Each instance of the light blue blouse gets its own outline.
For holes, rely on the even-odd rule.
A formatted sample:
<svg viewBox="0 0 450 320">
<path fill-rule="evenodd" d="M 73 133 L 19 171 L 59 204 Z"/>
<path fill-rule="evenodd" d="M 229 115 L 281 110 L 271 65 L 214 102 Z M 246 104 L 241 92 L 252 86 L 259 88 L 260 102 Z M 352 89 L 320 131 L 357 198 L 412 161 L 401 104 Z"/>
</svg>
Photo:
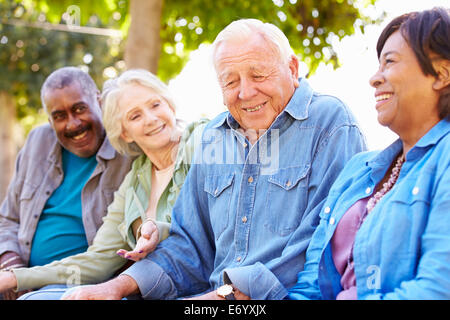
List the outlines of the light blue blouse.
<svg viewBox="0 0 450 320">
<path fill-rule="evenodd" d="M 391 191 L 384 196 L 367 217 L 356 235 L 354 247 L 354 257 L 358 299 L 450 299 L 450 120 L 441 120 L 408 152 L 397 182 Z M 334 299 L 341 290 L 340 277 L 332 260 L 331 239 L 338 223 L 350 206 L 360 199 L 366 197 L 381 180 L 392 162 L 402 147 L 402 142 L 398 140 L 382 152 L 370 152 L 358 154 L 350 160 L 334 184 L 320 214 L 321 222 L 314 234 L 308 249 L 304 271 L 299 273 L 297 284 L 289 290 L 288 299 Z"/>
</svg>

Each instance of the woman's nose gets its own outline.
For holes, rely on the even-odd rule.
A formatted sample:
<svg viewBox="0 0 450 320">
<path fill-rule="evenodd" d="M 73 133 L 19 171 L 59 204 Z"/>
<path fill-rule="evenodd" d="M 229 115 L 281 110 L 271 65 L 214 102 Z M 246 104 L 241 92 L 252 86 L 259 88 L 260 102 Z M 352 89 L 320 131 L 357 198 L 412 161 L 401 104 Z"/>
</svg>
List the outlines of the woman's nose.
<svg viewBox="0 0 450 320">
<path fill-rule="evenodd" d="M 144 112 L 145 119 L 145 123 L 148 124 L 152 124 L 157 121 L 158 117 L 152 111 L 147 109 L 145 113 Z"/>
<path fill-rule="evenodd" d="M 380 70 L 378 70 L 369 80 L 369 82 L 372 87 L 376 88 L 384 82 L 384 78 Z"/>
</svg>

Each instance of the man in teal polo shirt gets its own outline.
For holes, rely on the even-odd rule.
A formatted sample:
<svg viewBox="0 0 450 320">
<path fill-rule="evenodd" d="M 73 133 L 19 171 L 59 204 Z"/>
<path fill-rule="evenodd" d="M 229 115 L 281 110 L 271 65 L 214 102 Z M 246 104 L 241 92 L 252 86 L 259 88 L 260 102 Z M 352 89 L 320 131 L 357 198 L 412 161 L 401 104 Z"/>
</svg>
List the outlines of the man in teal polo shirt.
<svg viewBox="0 0 450 320">
<path fill-rule="evenodd" d="M 98 90 L 92 78 L 86 73 L 76 67 L 65 67 L 55 71 L 45 81 L 41 90 L 41 98 L 44 109 L 48 113 L 49 122 L 31 131 L 24 146 L 17 157 L 15 174 L 10 184 L 7 195 L 0 208 L 0 271 L 23 266 L 43 265 L 86 250 L 91 243 L 113 198 L 113 193 L 120 185 L 125 175 L 130 169 L 131 160 L 117 153 L 109 143 L 102 124 Z M 18 294 L 8 291 L 3 298 L 16 298 Z"/>
</svg>

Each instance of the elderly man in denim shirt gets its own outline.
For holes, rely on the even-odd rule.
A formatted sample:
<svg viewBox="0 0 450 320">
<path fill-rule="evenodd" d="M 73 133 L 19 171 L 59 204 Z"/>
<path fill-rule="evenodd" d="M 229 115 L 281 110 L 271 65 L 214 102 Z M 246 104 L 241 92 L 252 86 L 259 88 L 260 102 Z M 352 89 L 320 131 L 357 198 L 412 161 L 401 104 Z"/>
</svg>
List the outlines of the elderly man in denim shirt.
<svg viewBox="0 0 450 320">
<path fill-rule="evenodd" d="M 106 138 L 101 119 L 101 111 L 99 105 L 99 92 L 92 78 L 80 69 L 73 67 L 64 67 L 53 72 L 44 82 L 41 92 L 42 103 L 49 117 L 49 123 L 38 127 L 31 131 L 24 146 L 17 156 L 15 174 L 9 186 L 7 195 L 0 207 L 0 271 L 26 266 L 42 265 L 86 250 L 93 240 L 116 190 L 131 167 L 131 160 L 117 153 Z M 10 291 L 4 295 L 5 300 L 18 297 L 16 293 Z M 66 272 L 72 273 L 73 269 Z"/>
<path fill-rule="evenodd" d="M 202 136 L 202 148 L 196 153 L 194 161 L 173 211 L 171 235 L 148 257 L 136 263 L 116 278 L 100 285 L 76 290 L 69 298 L 98 299 L 116 299 L 138 292 L 146 299 L 171 299 L 190 296 L 200 299 L 228 299 L 249 297 L 253 299 L 281 299 L 296 281 L 297 273 L 304 268 L 305 255 L 311 236 L 319 221 L 319 213 L 329 189 L 348 159 L 356 153 L 365 149 L 364 139 L 351 112 L 341 101 L 333 97 L 314 93 L 305 79 L 298 79 L 298 61 L 283 33 L 273 25 L 251 19 L 235 21 L 220 33 L 214 43 L 213 58 L 227 111 L 209 123 Z M 225 283 L 231 283 L 236 292 L 226 291 Z"/>
</svg>

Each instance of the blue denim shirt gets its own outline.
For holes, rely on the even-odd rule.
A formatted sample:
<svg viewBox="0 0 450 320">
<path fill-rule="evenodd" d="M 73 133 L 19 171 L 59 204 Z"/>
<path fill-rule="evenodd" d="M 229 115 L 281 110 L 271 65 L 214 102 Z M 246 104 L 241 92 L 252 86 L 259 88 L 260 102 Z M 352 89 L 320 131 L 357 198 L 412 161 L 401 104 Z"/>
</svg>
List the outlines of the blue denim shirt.
<svg viewBox="0 0 450 320">
<path fill-rule="evenodd" d="M 386 194 L 367 217 L 356 236 L 354 247 L 354 260 L 358 299 L 450 299 L 450 122 L 442 119 L 408 152 L 397 182 L 391 191 Z M 398 140 L 383 151 L 364 153 L 355 156 L 344 169 L 332 188 L 321 213 L 321 223 L 314 234 L 307 252 L 307 260 L 304 271 L 299 273 L 297 285 L 290 289 L 288 299 L 334 299 L 341 290 L 340 277 L 333 262 L 330 241 L 340 220 L 349 207 L 358 200 L 368 196 L 383 177 L 390 165 L 402 148 L 402 141 Z"/>
<path fill-rule="evenodd" d="M 287 293 L 287 288 L 295 284 L 297 273 L 303 269 L 304 255 L 312 234 L 319 221 L 319 212 L 330 187 L 348 160 L 355 154 L 365 149 L 365 142 L 353 116 L 347 107 L 335 97 L 315 94 L 305 79 L 301 79 L 300 83 L 289 103 L 255 145 L 251 146 L 242 134 L 237 130 L 238 124 L 228 112 L 221 114 L 208 124 L 202 136 L 202 147 L 196 155 L 172 214 L 171 234 L 148 257 L 134 264 L 123 273 L 135 279 L 144 298 L 154 299 L 183 297 L 212 290 L 229 280 L 240 290 L 254 299 L 282 299 Z"/>
</svg>

